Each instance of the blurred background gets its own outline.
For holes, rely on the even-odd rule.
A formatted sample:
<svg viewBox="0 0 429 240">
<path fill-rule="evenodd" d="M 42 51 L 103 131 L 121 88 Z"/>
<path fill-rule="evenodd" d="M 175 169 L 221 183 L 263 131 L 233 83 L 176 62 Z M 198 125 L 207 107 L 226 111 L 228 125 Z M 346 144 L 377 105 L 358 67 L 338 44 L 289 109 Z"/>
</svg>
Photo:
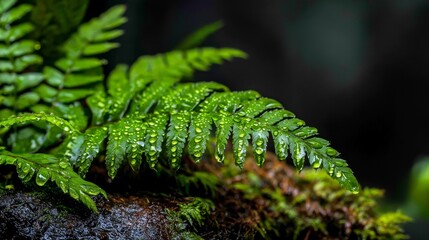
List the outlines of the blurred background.
<svg viewBox="0 0 429 240">
<path fill-rule="evenodd" d="M 129 20 L 123 29 L 127 32 L 119 41 L 122 47 L 107 56 L 112 66 L 118 63 L 131 63 L 143 54 L 152 54 L 171 50 L 190 33 L 207 24 L 219 20 L 223 21 L 224 27 L 205 41 L 204 45 L 240 48 L 249 54 L 249 60 L 236 60 L 210 72 L 197 75 L 200 80 L 221 82 L 234 90 L 255 89 L 263 95 L 277 100 L 308 124 L 317 127 L 322 137 L 329 139 L 351 166 L 362 185 L 385 189 L 387 202 L 393 206 L 399 206 L 416 218 L 407 230 L 414 240 L 429 235 L 429 222 L 423 219 L 423 210 L 416 207 L 419 203 L 429 211 L 429 160 L 424 160 L 429 153 L 429 0 L 272 0 L 268 1 L 254 0 L 163 0 L 91 0 L 87 19 L 98 15 L 112 5 L 123 3 L 128 6 L 127 15 Z M 410 188 L 411 183 L 418 190 Z"/>
</svg>

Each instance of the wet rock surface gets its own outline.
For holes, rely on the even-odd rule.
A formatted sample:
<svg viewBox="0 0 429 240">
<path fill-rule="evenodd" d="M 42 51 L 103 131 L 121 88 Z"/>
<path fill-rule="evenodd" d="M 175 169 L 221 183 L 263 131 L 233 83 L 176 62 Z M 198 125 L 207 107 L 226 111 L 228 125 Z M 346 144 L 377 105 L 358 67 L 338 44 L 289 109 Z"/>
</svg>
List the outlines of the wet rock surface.
<svg viewBox="0 0 429 240">
<path fill-rule="evenodd" d="M 0 233 L 1 239 L 170 239 L 174 234 L 166 215 L 165 209 L 176 205 L 179 200 L 167 197 L 160 198 L 151 196 L 133 196 L 121 197 L 117 195 L 109 195 L 109 201 L 102 199 L 96 200 L 99 207 L 99 214 L 95 214 L 81 206 L 61 196 L 49 195 L 39 193 L 10 191 L 0 196 Z"/>
</svg>

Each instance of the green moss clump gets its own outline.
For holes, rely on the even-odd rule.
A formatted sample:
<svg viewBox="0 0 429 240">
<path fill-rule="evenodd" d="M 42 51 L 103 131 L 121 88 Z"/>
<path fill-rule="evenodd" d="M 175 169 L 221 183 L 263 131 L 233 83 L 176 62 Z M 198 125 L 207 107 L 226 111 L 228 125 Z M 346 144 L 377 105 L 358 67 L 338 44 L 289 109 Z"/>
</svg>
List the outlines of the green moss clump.
<svg viewBox="0 0 429 240">
<path fill-rule="evenodd" d="M 283 162 L 277 160 L 275 156 L 268 154 L 265 166 L 260 168 L 252 161 L 246 161 L 243 171 L 228 162 L 225 166 L 213 167 L 213 163 L 202 165 L 205 169 L 218 177 L 219 183 L 214 201 L 216 205 L 216 211 L 212 212 L 212 216 L 206 219 L 218 225 L 219 229 L 226 228 L 241 232 L 246 239 L 260 238 L 269 239 L 285 238 L 292 239 L 407 239 L 400 225 L 411 220 L 411 219 L 399 211 L 383 213 L 377 212 L 377 200 L 383 196 L 383 190 L 372 188 L 364 188 L 358 195 L 344 189 L 323 171 L 317 171 L 306 169 L 299 173 L 291 169 Z"/>
</svg>

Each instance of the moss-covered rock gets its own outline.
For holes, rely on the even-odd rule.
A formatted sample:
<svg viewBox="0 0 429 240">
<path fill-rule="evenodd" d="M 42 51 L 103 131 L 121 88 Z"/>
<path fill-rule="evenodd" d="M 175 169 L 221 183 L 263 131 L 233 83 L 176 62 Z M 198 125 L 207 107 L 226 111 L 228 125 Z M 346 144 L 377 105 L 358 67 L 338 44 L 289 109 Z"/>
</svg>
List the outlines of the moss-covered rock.
<svg viewBox="0 0 429 240">
<path fill-rule="evenodd" d="M 187 168 L 178 173 L 160 172 L 144 179 L 134 179 L 133 193 L 125 193 L 125 188 L 118 194 L 109 194 L 109 201 L 101 198 L 96 199 L 99 214 L 93 213 L 56 190 L 35 193 L 27 187 L 17 186 L 17 190 L 4 190 L 0 197 L 0 235 L 4 239 L 22 238 L 27 239 L 39 238 L 48 239 L 64 238 L 73 239 L 79 238 L 90 239 L 325 239 L 405 239 L 400 225 L 410 219 L 399 212 L 394 212 L 381 214 L 376 211 L 377 204 L 376 199 L 382 196 L 382 190 L 365 188 L 358 194 L 353 194 L 344 189 L 322 171 L 305 171 L 298 173 L 268 153 L 266 164 L 261 168 L 256 165 L 254 161 L 248 161 L 242 170 L 227 162 L 224 166 L 208 160 L 198 165 L 187 163 Z M 124 186 L 130 184 L 130 180 L 123 177 Z M 161 183 L 165 187 L 156 188 L 157 183 Z"/>
</svg>

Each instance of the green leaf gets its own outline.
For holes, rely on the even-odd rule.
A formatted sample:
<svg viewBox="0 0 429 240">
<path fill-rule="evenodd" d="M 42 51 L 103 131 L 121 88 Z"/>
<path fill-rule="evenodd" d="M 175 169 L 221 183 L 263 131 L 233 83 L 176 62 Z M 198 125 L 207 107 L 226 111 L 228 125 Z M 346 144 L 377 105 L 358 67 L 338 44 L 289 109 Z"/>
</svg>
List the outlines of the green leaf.
<svg viewBox="0 0 429 240">
<path fill-rule="evenodd" d="M 200 113 L 192 118 L 189 128 L 189 152 L 190 154 L 196 162 L 199 162 L 205 152 L 207 142 L 210 136 L 212 120 L 210 114 L 204 113 Z"/>
<path fill-rule="evenodd" d="M 153 79 L 173 78 L 178 79 L 191 76 L 195 70 L 199 70 L 204 71 L 208 70 L 211 65 L 221 63 L 225 60 L 229 60 L 233 58 L 245 58 L 246 54 L 240 50 L 224 48 L 220 49 L 210 48 L 201 48 L 199 49 L 193 49 L 185 51 L 174 51 L 164 54 L 160 54 L 153 56 L 142 56 L 131 66 L 130 73 L 130 77 L 131 81 L 140 81 L 146 78 Z M 131 84 L 140 85 L 138 82 L 134 83 Z"/>
<path fill-rule="evenodd" d="M 21 40 L 23 41 L 16 42 L 7 48 L 7 51 L 0 52 L 1 53 L 0 56 L 3 57 L 15 57 L 34 52 L 35 49 L 39 46 L 38 43 L 32 40 Z"/>
<path fill-rule="evenodd" d="M 168 157 L 170 164 L 173 169 L 177 169 L 180 167 L 181 159 L 185 145 L 188 134 L 188 126 L 191 120 L 189 112 L 178 112 L 180 113 L 170 115 L 170 123 L 167 131 L 166 140 L 166 145 Z"/>
<path fill-rule="evenodd" d="M 102 65 L 106 64 L 106 61 L 100 59 L 94 58 L 74 59 L 76 60 L 63 58 L 63 59 L 58 60 L 55 64 L 57 67 L 66 72 L 69 71 L 79 71 L 93 68 L 102 66 Z"/>
<path fill-rule="evenodd" d="M 20 91 L 37 86 L 38 85 L 43 81 L 44 77 L 41 73 L 37 73 L 36 72 L 32 73 L 27 73 L 19 75 L 16 82 L 17 91 Z"/>
<path fill-rule="evenodd" d="M 29 107 L 39 102 L 40 98 L 38 94 L 34 92 L 28 92 L 23 94 L 22 94 L 17 100 L 15 104 L 16 109 L 21 110 Z"/>
<path fill-rule="evenodd" d="M 126 156 L 129 163 L 134 172 L 138 172 L 142 161 L 142 156 L 144 152 L 144 142 L 146 126 L 142 125 L 142 119 L 135 117 L 125 118 L 126 129 L 128 134 L 128 142 L 126 152 Z"/>
<path fill-rule="evenodd" d="M 232 128 L 233 122 L 231 118 L 229 118 L 223 114 L 219 114 L 220 117 L 215 117 L 214 120 L 216 127 L 216 140 L 217 138 L 216 146 L 216 150 L 215 157 L 217 161 L 222 162 L 224 161 L 224 154 Z"/>
<path fill-rule="evenodd" d="M 249 135 L 250 131 L 245 127 L 243 127 L 237 124 L 233 124 L 233 151 L 236 164 L 238 166 L 241 168 L 243 167 L 246 156 L 248 144 L 249 144 L 250 134 Z"/>
<path fill-rule="evenodd" d="M 86 97 L 93 94 L 94 92 L 94 90 L 88 89 L 64 89 L 60 91 L 57 97 L 57 100 L 58 102 L 67 103 L 73 102 Z"/>
<path fill-rule="evenodd" d="M 252 133 L 253 153 L 256 161 L 259 166 L 262 166 L 265 160 L 265 154 L 267 146 L 268 138 L 269 135 L 268 131 L 264 131 L 264 129 L 262 129 L 256 131 Z"/>
<path fill-rule="evenodd" d="M 104 53 L 109 51 L 112 49 L 119 47 L 119 44 L 115 43 L 104 42 L 104 43 L 91 44 L 87 46 L 83 49 L 83 55 L 87 56 L 92 55 L 94 55 Z"/>
<path fill-rule="evenodd" d="M 61 72 L 54 68 L 48 66 L 43 68 L 43 75 L 44 75 L 46 79 L 49 84 L 55 87 L 62 86 L 64 83 L 64 76 Z"/>
<path fill-rule="evenodd" d="M 86 101 L 92 113 L 92 124 L 95 125 L 99 125 L 103 123 L 104 123 L 104 118 L 108 111 L 110 105 L 107 101 L 106 95 L 105 95 L 104 91 L 99 91 L 94 94 L 86 99 Z"/>
<path fill-rule="evenodd" d="M 150 168 L 154 168 L 158 160 L 158 158 L 162 150 L 162 144 L 164 140 L 165 130 L 167 123 L 168 119 L 166 115 L 155 112 L 146 122 L 147 127 L 145 137 L 144 145 L 146 158 Z"/>
<path fill-rule="evenodd" d="M 274 130 L 272 133 L 274 138 L 275 152 L 278 157 L 280 160 L 284 160 L 286 159 L 288 155 L 289 143 L 289 139 L 286 134 L 281 133 L 280 134 L 278 130 Z"/>
<path fill-rule="evenodd" d="M 6 61 L 4 61 L 0 60 L 0 71 L 4 72 L 13 70 L 13 66 L 12 62 Z"/>
<path fill-rule="evenodd" d="M 100 75 L 78 74 L 69 74 L 65 76 L 64 85 L 66 87 L 78 87 L 93 83 L 102 81 L 104 76 Z"/>
<path fill-rule="evenodd" d="M 21 38 L 25 35 L 33 31 L 34 27 L 29 23 L 21 23 L 21 24 L 14 26 L 6 30 L 4 29 L 0 29 L 0 41 L 6 41 L 13 42 Z"/>
<path fill-rule="evenodd" d="M 128 90 L 129 84 L 127 74 L 128 66 L 126 65 L 120 64 L 115 67 L 110 74 L 107 80 L 107 85 L 108 93 L 113 96 L 119 96 L 124 94 L 126 92 L 131 90 L 129 88 Z"/>
<path fill-rule="evenodd" d="M 17 78 L 18 77 L 16 73 L 0 73 L 0 83 L 3 84 L 11 84 L 16 82 Z M 0 68 L 1 70 L 1 66 L 0 65 Z M 1 64 L 1 61 L 0 63 Z"/>
<path fill-rule="evenodd" d="M 0 14 L 1 14 L 10 9 L 17 1 L 18 0 L 3 0 L 1 1 L 0 2 Z"/>
<path fill-rule="evenodd" d="M 85 140 L 81 146 L 81 151 L 82 155 L 77 157 L 77 161 L 76 165 L 79 166 L 79 173 L 82 177 L 87 173 L 92 161 L 99 153 L 102 149 L 104 140 L 107 136 L 107 127 L 94 127 L 86 130 L 85 135 Z"/>
<path fill-rule="evenodd" d="M 99 33 L 99 34 L 92 39 L 96 42 L 102 42 L 110 40 L 118 37 L 122 35 L 123 34 L 123 30 L 111 30 L 111 31 Z"/>
<path fill-rule="evenodd" d="M 31 5 L 26 4 L 22 4 L 18 6 L 3 14 L 0 18 L 0 24 L 10 24 L 17 20 L 21 19 L 21 18 L 29 12 L 31 11 L 32 7 Z"/>
<path fill-rule="evenodd" d="M 45 84 L 41 84 L 33 91 L 36 93 L 46 102 L 52 102 L 54 101 L 56 96 L 57 96 L 58 91 L 56 89 Z"/>
<path fill-rule="evenodd" d="M 124 120 L 123 120 L 109 126 L 109 132 L 107 149 L 106 154 L 106 166 L 108 171 L 108 175 L 113 179 L 116 175 L 118 170 L 125 158 L 126 151 L 127 145 L 127 139 L 129 134 L 128 128 L 125 128 L 125 124 Z"/>
<path fill-rule="evenodd" d="M 40 56 L 33 54 L 29 55 L 26 55 L 16 58 L 14 64 L 14 70 L 17 71 L 22 71 L 24 70 L 31 65 L 40 64 L 44 61 L 43 60 Z"/>
<path fill-rule="evenodd" d="M 222 21 L 217 21 L 212 23 L 211 23 L 204 26 L 185 38 L 182 42 L 178 44 L 178 46 L 174 49 L 183 50 L 188 49 L 200 46 L 201 43 L 209 36 L 213 34 L 223 27 L 223 25 Z"/>
<path fill-rule="evenodd" d="M 108 28 L 112 28 L 117 26 L 110 26 L 115 23 L 116 23 L 117 20 L 122 18 L 121 16 L 123 15 L 126 9 L 125 5 L 117 5 L 104 12 L 99 18 L 100 22 L 104 24 L 107 24 L 107 27 L 106 25 L 102 26 L 107 29 Z"/>
</svg>

